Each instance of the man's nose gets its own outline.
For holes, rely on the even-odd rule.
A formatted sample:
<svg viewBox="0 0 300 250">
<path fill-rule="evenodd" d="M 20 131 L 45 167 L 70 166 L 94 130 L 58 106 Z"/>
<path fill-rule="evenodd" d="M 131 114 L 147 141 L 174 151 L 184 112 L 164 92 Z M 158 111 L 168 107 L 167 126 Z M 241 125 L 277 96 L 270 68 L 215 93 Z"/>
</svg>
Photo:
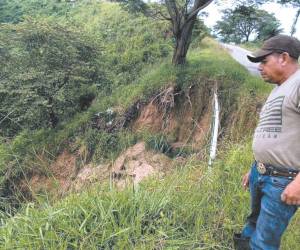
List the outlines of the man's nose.
<svg viewBox="0 0 300 250">
<path fill-rule="evenodd" d="M 261 62 L 258 66 L 258 70 L 261 71 L 263 70 L 263 66 Z"/>
</svg>

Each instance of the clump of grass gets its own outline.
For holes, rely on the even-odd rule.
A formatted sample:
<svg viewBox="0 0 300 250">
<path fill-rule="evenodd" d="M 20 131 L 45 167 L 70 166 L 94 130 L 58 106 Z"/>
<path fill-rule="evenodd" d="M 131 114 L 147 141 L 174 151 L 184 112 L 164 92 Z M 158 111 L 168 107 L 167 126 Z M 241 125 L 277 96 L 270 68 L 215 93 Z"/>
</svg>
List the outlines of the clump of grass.
<svg viewBox="0 0 300 250">
<path fill-rule="evenodd" d="M 145 138 L 146 142 L 146 145 L 148 149 L 152 149 L 158 152 L 159 152 L 163 153 L 167 155 L 171 155 L 171 151 L 172 149 L 170 143 L 169 143 L 166 135 L 162 134 L 158 134 L 150 135 L 150 134 Z"/>
</svg>

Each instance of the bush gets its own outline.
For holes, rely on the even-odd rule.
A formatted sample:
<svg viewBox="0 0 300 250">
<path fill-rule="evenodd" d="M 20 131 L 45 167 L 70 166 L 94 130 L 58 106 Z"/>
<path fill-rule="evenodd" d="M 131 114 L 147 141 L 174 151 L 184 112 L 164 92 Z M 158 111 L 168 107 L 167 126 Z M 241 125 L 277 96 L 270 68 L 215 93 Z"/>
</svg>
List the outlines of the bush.
<svg viewBox="0 0 300 250">
<path fill-rule="evenodd" d="M 85 36 L 72 28 L 48 21 L 29 19 L 25 22 L 17 25 L 2 25 L 0 31 L 0 51 L 1 66 L 0 71 L 1 76 L 0 83 L 0 129 L 5 136 L 13 136 L 23 129 L 36 129 L 50 127 L 54 128 L 61 122 L 71 117 L 76 113 L 86 109 L 95 97 L 99 88 L 104 88 L 107 83 L 100 61 L 101 57 L 98 45 L 92 37 Z"/>
</svg>

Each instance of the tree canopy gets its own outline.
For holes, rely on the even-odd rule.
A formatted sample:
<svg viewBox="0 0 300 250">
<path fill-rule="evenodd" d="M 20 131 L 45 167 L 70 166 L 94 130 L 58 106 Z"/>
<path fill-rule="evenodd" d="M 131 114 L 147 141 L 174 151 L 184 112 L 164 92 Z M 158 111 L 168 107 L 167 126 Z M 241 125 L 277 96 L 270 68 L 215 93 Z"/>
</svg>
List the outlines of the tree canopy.
<svg viewBox="0 0 300 250">
<path fill-rule="evenodd" d="M 280 22 L 276 19 L 274 15 L 267 12 L 259 9 L 253 5 L 249 6 L 240 5 L 233 9 L 227 9 L 223 11 L 223 15 L 221 20 L 217 22 L 214 28 L 215 32 L 219 35 L 224 42 L 236 42 L 234 43 L 248 42 L 251 38 L 254 39 L 262 40 L 280 33 L 281 31 L 280 26 Z"/>
<path fill-rule="evenodd" d="M 246 1 L 249 4 L 249 2 L 257 4 L 263 4 L 269 2 L 275 2 L 284 5 L 289 5 L 296 9 L 297 9 L 294 19 L 294 20 L 291 27 L 291 32 L 290 30 L 291 35 L 294 35 L 296 31 L 296 25 L 297 25 L 300 14 L 300 1 L 298 0 L 252 0 L 250 1 Z M 241 2 L 245 2 L 245 1 L 241 1 Z"/>
</svg>

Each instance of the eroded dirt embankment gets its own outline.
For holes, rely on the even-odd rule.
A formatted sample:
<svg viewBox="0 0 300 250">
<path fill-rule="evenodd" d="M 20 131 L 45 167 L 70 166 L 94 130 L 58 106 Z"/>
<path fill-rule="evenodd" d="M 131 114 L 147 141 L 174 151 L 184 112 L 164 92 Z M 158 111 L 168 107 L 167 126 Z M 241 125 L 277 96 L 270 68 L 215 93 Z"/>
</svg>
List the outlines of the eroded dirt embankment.
<svg viewBox="0 0 300 250">
<path fill-rule="evenodd" d="M 195 84 L 183 90 L 178 88 L 173 84 L 170 85 L 153 95 L 145 102 L 137 101 L 125 111 L 117 111 L 123 109 L 116 107 L 112 108 L 109 115 L 100 113 L 97 116 L 92 122 L 93 126 L 100 131 L 105 131 L 112 133 L 122 130 L 129 130 L 133 132 L 138 132 L 142 130 L 146 130 L 154 134 L 158 133 L 166 135 L 170 140 L 170 144 L 173 149 L 188 147 L 200 153 L 207 141 L 210 127 L 211 111 L 211 86 L 203 84 Z M 82 153 L 80 147 L 76 153 L 71 153 L 66 150 L 62 152 L 48 168 L 47 173 L 33 173 L 27 178 L 21 181 L 22 191 L 34 194 L 42 192 L 49 192 L 60 196 L 65 194 L 72 190 L 79 190 L 86 186 L 98 182 L 102 182 L 112 178 L 119 186 L 123 186 L 129 182 L 136 184 L 149 175 L 163 175 L 170 170 L 177 160 L 172 159 L 162 153 L 147 149 L 145 143 L 141 141 L 129 148 L 124 150 L 114 162 L 110 162 L 106 164 L 96 165 L 89 163 L 80 164 L 79 160 Z"/>
<path fill-rule="evenodd" d="M 210 127 L 212 116 L 212 100 L 213 90 L 216 85 L 216 82 L 205 80 L 192 85 L 185 89 L 181 89 L 172 84 L 152 96 L 146 102 L 137 101 L 127 110 L 123 112 L 115 110 L 123 110 L 117 107 L 112 109 L 111 113 L 115 113 L 114 118 L 109 121 L 104 116 L 98 115 L 97 119 L 92 121 L 94 125 L 99 131 L 104 130 L 110 133 L 122 130 L 129 130 L 136 133 L 146 130 L 153 134 L 165 134 L 170 140 L 170 144 L 173 150 L 185 148 L 189 148 L 192 152 L 196 152 L 198 158 L 203 158 L 208 147 L 210 132 Z M 96 165 L 88 163 L 77 164 L 81 154 L 80 149 L 74 154 L 67 151 L 62 152 L 57 158 L 49 167 L 48 174 L 34 174 L 26 180 L 21 181 L 23 191 L 29 192 L 34 194 L 42 191 L 53 193 L 60 196 L 64 195 L 70 191 L 79 191 L 83 188 L 92 184 L 111 180 L 119 187 L 123 187 L 127 184 L 130 183 L 135 185 L 147 177 L 153 175 L 162 176 L 172 169 L 174 165 L 178 164 L 179 158 L 171 158 L 159 152 L 148 149 L 145 142 L 141 141 L 122 152 L 115 161 L 106 164 Z M 256 123 L 248 119 L 246 115 L 244 120 L 238 120 L 237 116 L 241 116 L 241 112 L 247 112 L 235 105 L 235 110 L 227 111 L 225 105 L 221 103 L 223 109 L 221 112 L 221 133 L 225 134 L 225 131 L 231 131 L 233 126 L 238 125 L 244 127 L 240 123 L 248 123 L 253 127 Z M 239 104 L 248 108 L 251 112 L 255 112 L 255 99 L 251 105 L 241 103 Z M 179 161 L 184 162 L 181 157 Z"/>
</svg>

